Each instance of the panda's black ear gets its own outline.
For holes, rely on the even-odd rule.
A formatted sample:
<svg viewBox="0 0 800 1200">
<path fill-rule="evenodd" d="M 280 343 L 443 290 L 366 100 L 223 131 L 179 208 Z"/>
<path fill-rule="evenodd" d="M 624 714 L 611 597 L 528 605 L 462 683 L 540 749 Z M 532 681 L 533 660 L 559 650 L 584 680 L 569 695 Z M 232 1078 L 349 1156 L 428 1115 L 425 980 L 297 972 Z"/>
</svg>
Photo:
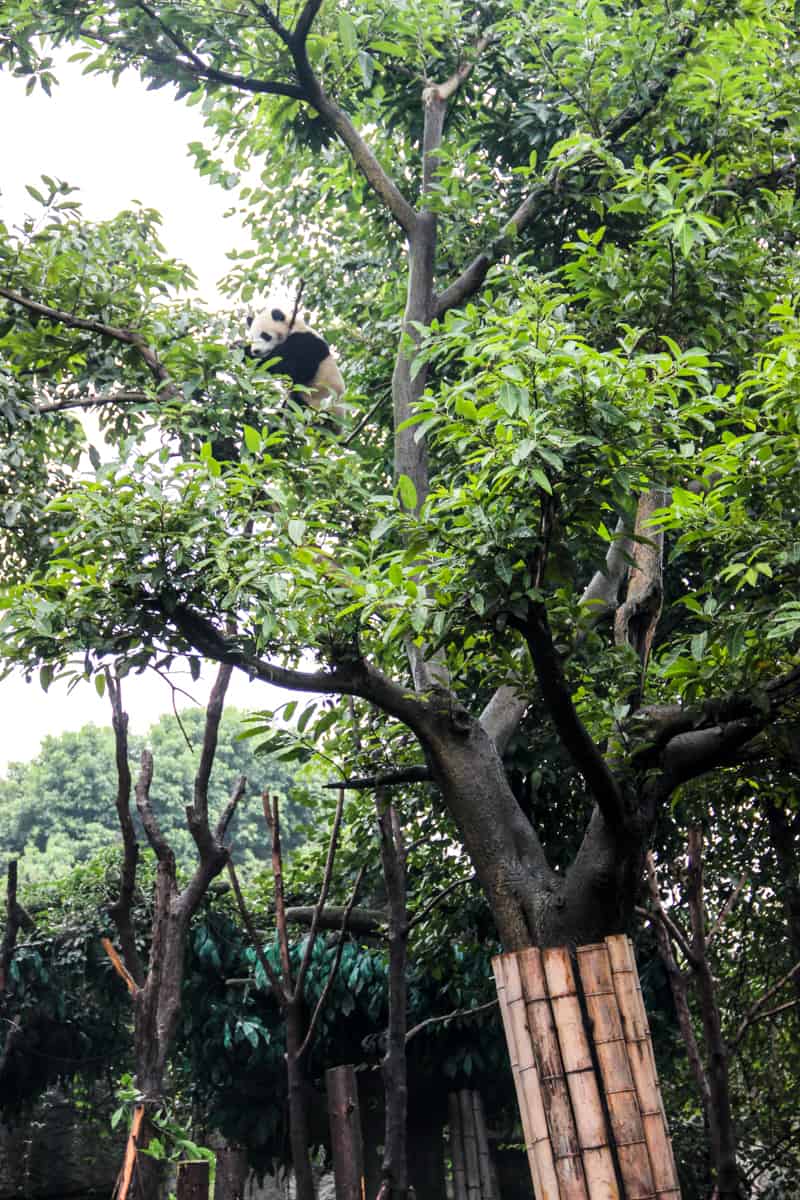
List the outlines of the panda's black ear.
<svg viewBox="0 0 800 1200">
<path fill-rule="evenodd" d="M 285 322 L 286 318 L 285 313 L 281 310 L 277 308 L 273 308 L 271 312 L 271 316 L 274 321 L 279 322 Z"/>
<path fill-rule="evenodd" d="M 254 314 L 251 312 L 246 315 L 245 321 L 246 327 L 249 329 L 253 322 L 254 318 Z"/>
</svg>

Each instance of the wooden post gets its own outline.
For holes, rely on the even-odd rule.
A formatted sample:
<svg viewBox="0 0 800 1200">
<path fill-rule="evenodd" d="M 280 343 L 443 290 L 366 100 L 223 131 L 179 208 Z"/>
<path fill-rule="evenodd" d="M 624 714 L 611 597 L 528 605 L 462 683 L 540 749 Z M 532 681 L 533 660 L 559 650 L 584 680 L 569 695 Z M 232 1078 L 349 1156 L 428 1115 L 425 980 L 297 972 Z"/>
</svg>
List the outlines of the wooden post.
<svg viewBox="0 0 800 1200">
<path fill-rule="evenodd" d="M 180 1161 L 177 1169 L 176 1200 L 208 1200 L 209 1192 L 210 1169 L 208 1160 Z"/>
<path fill-rule="evenodd" d="M 214 1200 L 243 1200 L 248 1170 L 247 1153 L 244 1147 L 228 1145 L 216 1150 L 216 1167 L 214 1191 Z"/>
<path fill-rule="evenodd" d="M 463 1088 L 458 1094 L 466 1177 L 466 1184 L 467 1200 L 481 1200 L 481 1179 L 471 1091 Z"/>
<path fill-rule="evenodd" d="M 343 1065 L 326 1070 L 326 1087 L 335 1183 L 336 1200 L 365 1200 L 365 1184 L 363 1160 L 363 1146 L 355 1069 L 352 1065 Z"/>
</svg>

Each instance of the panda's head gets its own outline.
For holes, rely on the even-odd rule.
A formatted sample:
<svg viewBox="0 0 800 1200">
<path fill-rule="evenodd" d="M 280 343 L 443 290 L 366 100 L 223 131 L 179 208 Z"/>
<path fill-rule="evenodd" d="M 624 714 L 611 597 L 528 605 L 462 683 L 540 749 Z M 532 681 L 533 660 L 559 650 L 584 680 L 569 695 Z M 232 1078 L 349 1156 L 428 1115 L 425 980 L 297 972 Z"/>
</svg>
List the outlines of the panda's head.
<svg viewBox="0 0 800 1200">
<path fill-rule="evenodd" d="M 273 356 L 276 347 L 286 340 L 293 333 L 305 332 L 307 327 L 300 317 L 296 316 L 292 322 L 283 309 L 277 307 L 273 307 L 254 316 L 250 316 L 247 321 L 247 341 L 248 351 L 251 356 L 261 358 L 269 358 Z"/>
</svg>

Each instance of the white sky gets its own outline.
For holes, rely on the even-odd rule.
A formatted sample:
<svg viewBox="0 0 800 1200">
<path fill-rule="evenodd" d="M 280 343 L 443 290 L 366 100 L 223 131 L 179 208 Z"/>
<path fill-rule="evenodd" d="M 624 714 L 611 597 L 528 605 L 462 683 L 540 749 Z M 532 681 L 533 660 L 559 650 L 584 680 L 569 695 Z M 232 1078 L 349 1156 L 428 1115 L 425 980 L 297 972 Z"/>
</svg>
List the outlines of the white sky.
<svg viewBox="0 0 800 1200">
<path fill-rule="evenodd" d="M 115 89 L 107 77 L 81 76 L 80 65 L 65 62 L 56 71 L 60 84 L 49 99 L 39 88 L 30 96 L 25 96 L 25 82 L 0 71 L 0 218 L 12 225 L 37 206 L 25 190 L 25 184 L 39 185 L 42 172 L 79 187 L 84 215 L 93 220 L 109 218 L 136 199 L 163 213 L 161 239 L 169 253 L 191 265 L 198 279 L 198 292 L 212 308 L 222 306 L 215 284 L 227 270 L 226 249 L 244 247 L 248 241 L 240 226 L 222 216 L 232 203 L 232 194 L 210 184 L 194 171 L 186 144 L 205 137 L 200 111 L 175 102 L 171 88 L 148 92 L 133 73 L 124 75 Z M 108 701 L 99 699 L 93 684 L 80 684 L 68 695 L 65 685 L 54 685 L 44 694 L 36 678 L 29 684 L 17 676 L 0 681 L 0 773 L 10 761 L 24 761 L 36 755 L 43 736 L 76 729 L 89 722 L 108 724 L 110 716 Z M 167 684 L 150 672 L 128 679 L 122 687 L 133 730 L 142 732 L 163 712 L 171 711 L 171 693 Z M 276 689 L 233 676 L 228 704 L 253 708 L 270 708 L 287 697 Z M 214 674 L 211 668 L 196 686 L 187 677 L 176 680 L 203 703 Z"/>
</svg>

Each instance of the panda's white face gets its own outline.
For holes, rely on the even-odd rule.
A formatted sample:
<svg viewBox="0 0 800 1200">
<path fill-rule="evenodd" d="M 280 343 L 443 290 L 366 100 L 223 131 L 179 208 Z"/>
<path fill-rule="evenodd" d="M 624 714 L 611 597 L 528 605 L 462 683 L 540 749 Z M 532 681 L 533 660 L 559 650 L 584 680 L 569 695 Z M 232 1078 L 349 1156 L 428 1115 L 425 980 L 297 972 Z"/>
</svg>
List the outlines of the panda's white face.
<svg viewBox="0 0 800 1200">
<path fill-rule="evenodd" d="M 286 315 L 280 308 L 273 308 L 258 314 L 249 321 L 247 334 L 250 353 L 255 357 L 266 358 L 270 357 L 276 346 L 285 340 L 289 333 L 289 323 Z"/>
</svg>

